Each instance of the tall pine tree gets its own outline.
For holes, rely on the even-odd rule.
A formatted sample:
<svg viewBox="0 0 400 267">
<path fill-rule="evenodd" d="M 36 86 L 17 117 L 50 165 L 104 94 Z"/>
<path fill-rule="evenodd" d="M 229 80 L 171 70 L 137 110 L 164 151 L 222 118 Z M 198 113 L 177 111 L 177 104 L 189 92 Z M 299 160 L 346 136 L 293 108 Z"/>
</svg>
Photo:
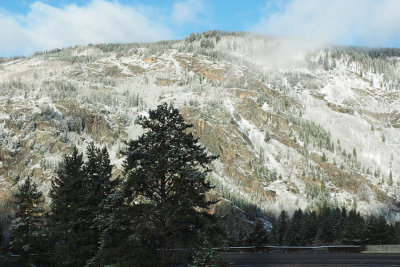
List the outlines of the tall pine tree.
<svg viewBox="0 0 400 267">
<path fill-rule="evenodd" d="M 113 167 L 110 162 L 110 158 L 106 146 L 101 149 L 96 147 L 92 141 L 87 147 L 86 153 L 88 158 L 84 168 L 88 179 L 89 194 L 88 198 L 91 205 L 95 208 L 109 195 L 111 191 L 113 186 L 113 182 L 111 180 Z"/>
<path fill-rule="evenodd" d="M 54 239 L 56 256 L 55 261 L 58 265 L 73 266 L 84 266 L 91 254 L 93 249 L 91 241 L 92 236 L 90 233 L 91 222 L 88 222 L 87 217 L 90 211 L 86 202 L 88 193 L 88 181 L 84 166 L 83 157 L 75 147 L 71 155 L 65 155 L 63 161 L 60 165 L 56 178 L 52 182 L 52 187 L 50 193 L 51 200 L 50 226 L 50 233 Z"/>
<path fill-rule="evenodd" d="M 18 187 L 18 191 L 15 195 L 16 212 L 13 217 L 11 228 L 11 236 L 10 251 L 15 254 L 19 254 L 20 256 L 19 261 L 25 265 L 41 262 L 41 257 L 46 251 L 46 234 L 43 227 L 44 227 L 43 217 L 44 209 L 43 210 L 44 199 L 41 192 L 37 190 L 36 184 L 32 181 L 30 177 L 27 177 L 23 183 Z"/>
<path fill-rule="evenodd" d="M 283 245 L 285 232 L 286 232 L 288 225 L 289 216 L 285 210 L 282 210 L 274 226 L 273 231 L 276 245 Z"/>
<path fill-rule="evenodd" d="M 314 240 L 317 233 L 318 228 L 317 215 L 315 211 L 309 211 L 304 213 L 304 217 L 303 222 L 300 229 L 300 237 L 301 235 L 300 244 L 303 245 L 309 245 L 313 244 L 315 240 Z"/>
<path fill-rule="evenodd" d="M 52 223 L 51 232 L 55 238 L 57 255 L 61 256 L 56 259 L 57 263 L 72 266 L 79 266 L 83 265 L 94 256 L 98 248 L 99 237 L 99 225 L 95 223 L 96 216 L 99 216 L 101 203 L 105 200 L 112 190 L 113 182 L 111 181 L 112 171 L 108 152 L 106 148 L 100 149 L 96 147 L 92 141 L 87 148 L 87 162 L 83 162 L 83 157 L 75 147 L 71 155 L 66 155 L 57 173 L 57 177 L 53 182 L 50 194 L 52 199 L 51 208 L 51 215 Z"/>
<path fill-rule="evenodd" d="M 87 147 L 86 151 L 87 157 L 87 162 L 85 163 L 83 168 L 86 175 L 86 199 L 84 205 L 86 205 L 87 214 L 85 216 L 88 227 L 86 232 L 87 240 L 88 257 L 92 258 L 96 253 L 100 236 L 99 226 L 95 219 L 101 212 L 101 204 L 111 192 L 114 183 L 111 180 L 113 167 L 110 163 L 109 155 L 106 146 L 102 149 L 96 147 L 92 141 Z"/>
<path fill-rule="evenodd" d="M 303 223 L 303 213 L 301 209 L 299 209 L 294 212 L 293 216 L 289 222 L 289 224 L 285 233 L 284 239 L 284 243 L 287 245 L 294 246 L 300 245 L 302 243 L 300 230 L 301 226 Z"/>
<path fill-rule="evenodd" d="M 186 123 L 178 110 L 166 104 L 161 104 L 154 110 L 149 110 L 149 117 L 138 117 L 138 123 L 148 131 L 137 139 L 129 142 L 126 153 L 127 157 L 123 165 L 127 188 L 130 193 L 132 203 L 139 200 L 150 205 L 140 216 L 145 216 L 148 221 L 146 227 L 151 227 L 154 233 L 156 241 L 159 245 L 159 254 L 161 265 L 167 265 L 170 259 L 175 257 L 168 254 L 168 248 L 191 246 L 203 232 L 201 230 L 206 228 L 209 216 L 206 211 L 210 203 L 205 198 L 205 193 L 212 187 L 206 179 L 206 173 L 211 170 L 206 166 L 216 157 L 207 155 L 205 148 L 198 144 L 198 140 L 188 130 L 193 126 Z"/>
</svg>

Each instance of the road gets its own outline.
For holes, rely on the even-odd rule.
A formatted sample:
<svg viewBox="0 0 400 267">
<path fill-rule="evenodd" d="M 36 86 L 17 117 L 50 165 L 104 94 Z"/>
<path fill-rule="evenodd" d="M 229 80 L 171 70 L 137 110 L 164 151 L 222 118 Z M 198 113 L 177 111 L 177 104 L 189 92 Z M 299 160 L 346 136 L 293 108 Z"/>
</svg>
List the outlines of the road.
<svg viewBox="0 0 400 267">
<path fill-rule="evenodd" d="M 278 254 L 256 253 L 221 253 L 222 257 L 233 266 L 241 267 L 274 266 L 343 266 L 363 266 L 367 267 L 372 266 L 400 266 L 400 254 L 375 254 L 353 253 L 343 253 L 339 254 L 333 253 L 322 253 L 316 254 L 312 253 L 302 254 Z"/>
</svg>

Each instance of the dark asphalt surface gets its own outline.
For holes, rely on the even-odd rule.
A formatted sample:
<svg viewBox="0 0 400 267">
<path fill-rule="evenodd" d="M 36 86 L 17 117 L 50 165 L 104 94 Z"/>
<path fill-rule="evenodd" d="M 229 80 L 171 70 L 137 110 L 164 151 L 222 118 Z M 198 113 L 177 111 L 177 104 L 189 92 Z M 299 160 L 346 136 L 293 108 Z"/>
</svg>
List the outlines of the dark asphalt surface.
<svg viewBox="0 0 400 267">
<path fill-rule="evenodd" d="M 233 266 L 247 267 L 272 266 L 341 266 L 393 266 L 400 267 L 400 254 L 385 254 L 343 253 L 339 254 L 329 253 L 314 254 L 310 253 L 306 254 L 278 254 L 256 253 L 221 253 L 222 257 Z"/>
</svg>

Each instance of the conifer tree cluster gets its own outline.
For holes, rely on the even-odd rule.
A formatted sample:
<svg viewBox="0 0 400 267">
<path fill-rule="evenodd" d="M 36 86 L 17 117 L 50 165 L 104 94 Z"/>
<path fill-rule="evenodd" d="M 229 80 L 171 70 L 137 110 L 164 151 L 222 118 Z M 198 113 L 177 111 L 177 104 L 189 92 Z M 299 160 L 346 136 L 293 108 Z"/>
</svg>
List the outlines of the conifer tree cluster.
<svg viewBox="0 0 400 267">
<path fill-rule="evenodd" d="M 83 156 L 75 147 L 71 155 L 66 155 L 57 173 L 57 177 L 53 181 L 50 193 L 51 201 L 49 219 L 49 230 L 53 243 L 55 255 L 55 261 L 63 265 L 72 266 L 84 266 L 89 258 L 94 256 L 97 250 L 99 235 L 98 227 L 94 222 L 99 210 L 99 206 L 111 191 L 112 182 L 110 181 L 112 169 L 108 153 L 106 148 L 97 149 L 92 142 L 87 148 L 87 162 L 83 162 Z"/>
<path fill-rule="evenodd" d="M 18 255 L 22 264 L 36 264 L 45 263 L 57 266 L 103 266 L 107 265 L 128 266 L 169 266 L 187 261 L 201 262 L 212 256 L 218 262 L 218 258 L 211 248 L 219 240 L 217 219 L 208 213 L 208 206 L 212 203 L 206 200 L 205 193 L 212 188 L 206 178 L 209 163 L 217 157 L 207 154 L 204 147 L 200 146 L 190 131 L 191 125 L 186 123 L 178 110 L 164 103 L 156 109 L 149 111 L 149 117 L 138 117 L 138 123 L 148 131 L 136 140 L 129 141 L 125 153 L 126 157 L 123 167 L 123 177 L 112 179 L 112 167 L 107 148 L 99 149 L 91 142 L 86 148 L 86 161 L 77 148 L 73 148 L 73 153 L 65 155 L 52 182 L 50 193 L 50 209 L 46 214 L 43 208 L 44 198 L 30 178 L 26 179 L 15 196 L 17 207 L 13 222 L 10 252 Z M 195 249 L 200 244 L 205 244 L 201 249 L 201 253 Z"/>
<path fill-rule="evenodd" d="M 128 226 L 127 233 L 137 243 L 136 247 L 148 247 L 153 256 L 152 258 L 164 266 L 169 265 L 179 260 L 180 256 L 175 253 L 172 249 L 177 247 L 182 248 L 191 248 L 203 237 L 213 237 L 210 233 L 216 229 L 215 218 L 208 214 L 207 209 L 211 203 L 206 201 L 205 194 L 212 187 L 206 179 L 206 175 L 210 170 L 207 165 L 216 157 L 207 155 L 205 148 L 198 144 L 198 140 L 188 130 L 193 126 L 186 123 L 178 110 L 164 103 L 154 110 L 149 110 L 149 117 L 139 117 L 137 123 L 148 131 L 137 139 L 129 142 L 126 152 L 126 159 L 123 166 L 123 173 L 126 179 L 123 183 L 122 190 L 115 196 L 116 200 L 110 200 L 110 205 L 113 205 L 113 201 L 121 201 L 126 203 L 126 212 L 132 214 L 133 220 L 126 222 Z M 115 228 L 112 221 L 104 226 L 106 231 Z"/>
<path fill-rule="evenodd" d="M 355 245 L 368 244 L 393 244 L 400 241 L 396 233 L 400 230 L 398 224 L 388 224 L 383 216 L 376 217 L 371 215 L 364 219 L 359 213 L 354 210 L 346 211 L 346 209 L 323 207 L 318 213 L 315 211 L 303 211 L 300 209 L 296 210 L 291 218 L 288 217 L 286 212 L 282 211 L 280 215 L 273 225 L 270 235 L 270 244 L 277 245 L 299 246 L 306 245 L 339 244 L 351 244 Z"/>
<path fill-rule="evenodd" d="M 331 208 L 326 206 L 317 211 L 304 211 L 300 209 L 296 210 L 291 217 L 283 210 L 277 218 L 270 217 L 268 221 L 273 224 L 266 226 L 261 219 L 256 219 L 252 226 L 252 229 L 246 233 L 243 229 L 238 231 L 236 235 L 232 234 L 232 229 L 229 229 L 230 237 L 228 241 L 230 246 L 264 246 L 268 245 L 285 246 L 335 245 L 367 245 L 394 244 L 400 242 L 400 223 L 389 224 L 382 215 L 377 217 L 373 216 L 362 217 L 359 212 L 352 210 L 348 211 L 344 208 Z"/>
<path fill-rule="evenodd" d="M 91 142 L 86 149 L 86 158 L 75 148 L 64 157 L 53 180 L 49 195 L 50 201 L 49 211 L 45 209 L 44 197 L 30 177 L 21 182 L 15 197 L 16 210 L 12 220 L 9 253 L 19 255 L 18 260 L 23 265 L 78 266 L 169 266 L 185 262 L 191 266 L 219 266 L 223 264 L 213 247 L 226 239 L 216 217 L 209 214 L 208 207 L 214 202 L 206 201 L 206 192 L 212 188 L 207 179 L 210 164 L 216 157 L 208 154 L 190 131 L 191 125 L 186 123 L 179 111 L 172 106 L 164 104 L 150 111 L 147 117 L 139 117 L 137 122 L 147 131 L 137 139 L 129 141 L 126 148 L 122 176 L 112 179 L 113 167 L 106 147 L 99 149 Z M 276 219 L 271 220 L 273 228 L 267 227 L 264 220 L 256 220 L 251 231 L 239 233 L 238 240 L 230 240 L 232 245 L 257 246 L 270 245 L 287 245 L 291 246 L 333 244 L 388 244 L 400 242 L 400 224 L 389 225 L 383 216 L 364 218 L 354 210 L 348 211 L 344 209 L 324 207 L 319 212 L 296 210 L 291 218 L 284 210 Z"/>
</svg>

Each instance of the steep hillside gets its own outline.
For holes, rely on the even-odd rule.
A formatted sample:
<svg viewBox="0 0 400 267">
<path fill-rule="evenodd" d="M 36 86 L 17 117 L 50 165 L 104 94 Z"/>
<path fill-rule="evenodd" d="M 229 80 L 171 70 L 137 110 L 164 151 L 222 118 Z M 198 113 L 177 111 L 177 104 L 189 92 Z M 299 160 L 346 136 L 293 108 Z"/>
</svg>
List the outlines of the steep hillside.
<svg viewBox="0 0 400 267">
<path fill-rule="evenodd" d="M 400 186 L 400 54 L 398 50 L 336 47 L 323 48 L 294 39 L 280 39 L 242 34 L 219 34 L 212 31 L 199 35 L 192 35 L 185 40 L 145 44 L 112 44 L 70 48 L 35 54 L 28 58 L 6 61 L 0 64 L 0 198 L 4 210 L 20 177 L 31 175 L 41 184 L 40 189 L 47 193 L 51 179 L 63 154 L 75 145 L 82 151 L 91 140 L 109 147 L 117 176 L 123 159 L 121 153 L 125 141 L 137 136 L 143 131 L 134 123 L 137 116 L 163 102 L 172 102 L 180 109 L 187 121 L 193 123 L 195 133 L 210 152 L 221 156 L 213 165 L 214 170 L 210 178 L 216 186 L 215 192 L 239 207 L 254 205 L 262 210 L 277 213 L 284 209 L 290 212 L 298 208 L 317 208 L 324 205 L 355 207 L 364 214 L 382 213 L 392 220 L 399 220 Z"/>
</svg>

